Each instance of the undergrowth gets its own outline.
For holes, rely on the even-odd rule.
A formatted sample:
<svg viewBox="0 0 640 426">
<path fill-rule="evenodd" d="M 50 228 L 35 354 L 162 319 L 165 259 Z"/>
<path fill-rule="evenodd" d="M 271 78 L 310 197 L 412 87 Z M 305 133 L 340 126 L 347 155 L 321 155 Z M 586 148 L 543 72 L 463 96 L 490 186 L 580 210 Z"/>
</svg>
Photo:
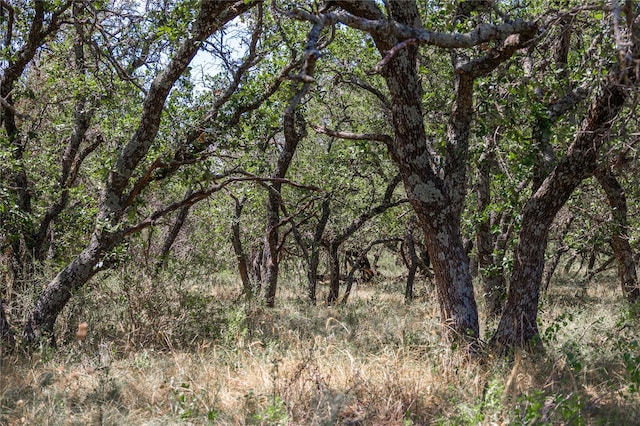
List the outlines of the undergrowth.
<svg viewBox="0 0 640 426">
<path fill-rule="evenodd" d="M 402 281 L 378 276 L 376 283 L 357 287 L 347 306 L 309 306 L 301 297 L 304 285 L 294 278 L 282 281 L 277 307 L 273 310 L 239 298 L 239 284 L 230 276 L 194 274 L 177 279 L 175 273 L 152 277 L 138 271 L 123 270 L 106 274 L 73 298 L 57 323 L 60 346 L 6 356 L 0 360 L 0 424 L 84 425 L 189 424 L 299 425 L 546 424 L 640 424 L 640 354 L 638 346 L 639 321 L 610 283 L 592 286 L 583 298 L 572 297 L 571 281 L 563 281 L 551 290 L 541 305 L 540 328 L 546 352 L 538 354 L 517 353 L 510 359 L 494 357 L 488 352 L 471 360 L 441 342 L 436 297 L 429 284 L 419 287 L 419 296 L 409 307 L 403 304 Z M 76 334 L 78 324 L 87 322 L 87 336 L 80 341 Z M 491 326 L 482 333 L 489 337 Z"/>
</svg>

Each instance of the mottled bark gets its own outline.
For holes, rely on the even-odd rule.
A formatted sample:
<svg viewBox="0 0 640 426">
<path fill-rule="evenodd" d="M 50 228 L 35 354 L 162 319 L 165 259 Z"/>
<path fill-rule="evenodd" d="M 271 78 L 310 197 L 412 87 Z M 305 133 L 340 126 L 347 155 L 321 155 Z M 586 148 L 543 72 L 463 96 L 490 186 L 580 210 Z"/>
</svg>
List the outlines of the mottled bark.
<svg viewBox="0 0 640 426">
<path fill-rule="evenodd" d="M 612 218 L 611 229 L 612 234 L 610 241 L 617 263 L 618 274 L 620 281 L 623 293 L 630 303 L 635 303 L 640 301 L 640 288 L 637 278 L 636 264 L 633 251 L 629 243 L 629 230 L 627 216 L 628 211 L 625 192 L 615 176 L 608 167 L 601 167 L 596 172 L 595 176 L 605 192 L 611 209 Z"/>
<path fill-rule="evenodd" d="M 99 262 L 104 251 L 111 249 L 117 241 L 113 240 L 108 244 L 99 240 L 98 236 L 94 234 L 88 247 L 84 250 L 51 281 L 43 292 L 38 298 L 24 329 L 23 336 L 26 342 L 33 342 L 41 338 L 55 346 L 54 325 L 57 317 L 69 300 L 74 292 L 86 283 L 99 269 Z"/>
<path fill-rule="evenodd" d="M 433 163 L 426 145 L 427 139 L 421 111 L 422 93 L 416 67 L 417 46 L 408 46 L 398 52 L 382 71 L 390 93 L 392 109 L 392 119 L 395 135 L 390 151 L 400 170 L 407 194 L 425 234 L 427 246 L 434 270 L 442 320 L 452 335 L 478 337 L 479 329 L 477 312 L 467 257 L 464 252 L 458 219 L 454 215 L 462 208 L 450 202 L 447 191 L 453 185 L 447 185 L 429 166 Z M 393 19 L 403 24 L 420 26 L 420 20 L 415 3 L 397 2 L 388 2 Z M 342 8 L 369 19 L 382 19 L 381 11 L 367 1 L 368 11 L 346 2 L 339 2 Z M 386 33 L 373 33 L 373 37 L 382 56 L 400 41 Z M 455 155 L 447 164 L 447 171 L 457 174 L 449 177 L 457 182 L 464 182 L 465 166 L 459 171 L 452 164 L 466 154 L 453 147 L 447 150 Z M 449 135 L 459 131 L 462 138 L 466 129 L 456 124 L 450 124 Z M 472 89 L 472 83 L 465 78 L 458 88 L 467 92 Z M 454 107 L 461 116 L 462 110 L 469 105 L 469 100 L 465 99 L 465 106 Z"/>
<path fill-rule="evenodd" d="M 605 141 L 614 119 L 619 112 L 628 96 L 626 89 L 619 83 L 620 75 L 619 70 L 613 70 L 610 74 L 600 93 L 596 96 L 578 132 L 565 157 L 561 159 L 524 206 L 522 213 L 522 222 L 514 255 L 514 263 L 511 277 L 508 298 L 498 328 L 492 339 L 492 344 L 501 352 L 509 351 L 515 347 L 527 347 L 539 343 L 539 334 L 537 324 L 537 317 L 540 286 L 544 267 L 544 255 L 550 227 L 557 213 L 583 179 L 591 175 L 595 170 L 598 151 Z"/>
</svg>

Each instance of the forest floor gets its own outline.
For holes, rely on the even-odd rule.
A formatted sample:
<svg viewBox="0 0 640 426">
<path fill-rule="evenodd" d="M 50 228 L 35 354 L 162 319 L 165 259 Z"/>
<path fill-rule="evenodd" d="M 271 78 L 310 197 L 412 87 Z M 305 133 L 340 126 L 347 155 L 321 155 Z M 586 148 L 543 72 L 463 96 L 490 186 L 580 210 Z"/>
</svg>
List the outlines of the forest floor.
<svg viewBox="0 0 640 426">
<path fill-rule="evenodd" d="M 441 341 L 436 296 L 428 283 L 421 283 L 413 304 L 403 305 L 403 281 L 396 276 L 377 276 L 373 283 L 358 286 L 346 306 L 309 306 L 302 295 L 306 294 L 300 276 L 282 277 L 277 308 L 271 309 L 239 300 L 236 278 L 228 274 L 150 278 L 139 273 L 122 271 L 109 273 L 94 282 L 92 291 L 83 290 L 65 311 L 57 325 L 61 339 L 58 349 L 42 348 L 31 355 L 17 354 L 0 358 L 0 425 L 166 425 L 170 424 L 277 425 L 546 424 L 640 424 L 640 321 L 625 305 L 613 278 L 590 284 L 586 290 L 578 287 L 574 276 L 557 279 L 541 304 L 540 326 L 546 352 L 535 355 L 517 353 L 510 361 L 487 354 L 471 360 Z M 80 322 L 88 323 L 86 339 L 78 341 L 75 330 Z M 484 325 L 483 338 L 488 339 L 495 324 Z"/>
</svg>

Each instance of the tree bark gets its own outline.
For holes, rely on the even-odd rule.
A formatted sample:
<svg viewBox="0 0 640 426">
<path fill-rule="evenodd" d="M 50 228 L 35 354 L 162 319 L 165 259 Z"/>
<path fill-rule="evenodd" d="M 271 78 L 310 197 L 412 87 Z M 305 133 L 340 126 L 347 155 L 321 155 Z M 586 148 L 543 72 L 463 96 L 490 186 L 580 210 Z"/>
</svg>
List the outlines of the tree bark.
<svg viewBox="0 0 640 426">
<path fill-rule="evenodd" d="M 334 2 L 348 12 L 368 21 L 341 20 L 357 28 L 368 29 L 383 59 L 378 67 L 387 84 L 391 100 L 391 116 L 396 138 L 389 144 L 390 154 L 399 167 L 407 194 L 425 234 L 428 251 L 434 270 L 442 320 L 451 338 L 468 337 L 473 341 L 479 337 L 478 315 L 469 268 L 469 260 L 465 252 L 460 231 L 461 214 L 467 189 L 466 174 L 470 126 L 473 115 L 473 86 L 475 78 L 489 73 L 532 38 L 536 32 L 535 24 L 521 22 L 517 26 L 510 26 L 501 46 L 488 52 L 485 56 L 471 60 L 461 57 L 454 59 L 455 97 L 448 125 L 444 171 L 442 176 L 431 167 L 436 163 L 428 148 L 422 113 L 422 89 L 417 71 L 417 43 L 425 37 L 428 43 L 444 47 L 462 47 L 459 40 L 450 39 L 448 34 L 428 34 L 419 32 L 422 27 L 416 2 L 390 0 L 385 3 L 392 19 L 400 25 L 391 30 L 388 26 L 380 28 L 372 24 L 374 20 L 382 25 L 387 19 L 374 1 L 347 2 L 341 1 Z M 469 47 L 481 42 L 475 34 L 468 39 Z M 496 26 L 494 36 L 501 31 Z M 415 33 L 407 28 L 415 28 Z"/>
<path fill-rule="evenodd" d="M 75 291 L 85 284 L 100 268 L 99 262 L 104 251 L 113 248 L 118 239 L 111 238 L 110 244 L 100 241 L 98 235 L 94 234 L 88 247 L 82 252 L 54 278 L 39 297 L 26 324 L 23 335 L 26 342 L 32 343 L 41 338 L 55 346 L 54 325 L 58 316 Z"/>
<path fill-rule="evenodd" d="M 20 137 L 20 131 L 16 123 L 16 110 L 10 107 L 13 102 L 12 92 L 16 81 L 20 78 L 40 47 L 45 44 L 46 40 L 58 31 L 62 23 L 62 19 L 72 2 L 68 1 L 61 4 L 52 13 L 47 26 L 45 23 L 45 17 L 46 1 L 33 1 L 33 18 L 30 23 L 28 31 L 24 38 L 27 42 L 17 51 L 13 51 L 12 32 L 13 28 L 9 28 L 4 38 L 5 47 L 7 51 L 8 63 L 0 76 L 0 96 L 5 101 L 0 106 L 0 122 L 6 133 L 6 144 L 10 147 L 12 159 L 18 166 L 8 171 L 9 175 L 11 192 L 21 213 L 27 216 L 32 213 L 31 192 L 26 168 L 22 163 L 27 147 L 28 137 Z M 12 247 L 13 258 L 12 267 L 17 283 L 23 284 L 24 278 L 23 273 L 30 256 L 33 244 L 31 231 L 19 224 L 16 228 L 6 227 L 10 234 L 9 242 Z M 4 213 L 0 215 L 0 225 L 4 227 L 8 224 L 13 225 L 13 220 Z"/>
<path fill-rule="evenodd" d="M 473 340 L 479 336 L 478 316 L 469 269 L 469 262 L 463 248 L 458 214 L 463 206 L 454 204 L 461 193 L 453 182 L 462 183 L 464 194 L 465 188 L 466 163 L 460 169 L 455 165 L 466 156 L 464 137 L 469 135 L 465 124 L 470 122 L 470 111 L 473 82 L 466 78 L 457 77 L 456 98 L 447 136 L 457 138 L 453 145 L 448 143 L 447 153 L 454 156 L 447 159 L 446 171 L 451 174 L 448 182 L 443 181 L 430 166 L 434 162 L 427 148 L 427 139 L 421 106 L 422 100 L 422 90 L 416 68 L 417 46 L 409 45 L 397 53 L 382 70 L 391 98 L 392 121 L 395 132 L 395 138 L 390 147 L 391 155 L 399 167 L 407 194 L 425 234 L 428 251 L 433 266 L 442 320 L 450 337 L 469 336 Z M 392 18 L 400 23 L 420 27 L 420 19 L 415 2 L 388 1 Z M 382 19 L 383 15 L 372 2 L 367 2 L 368 10 L 359 3 L 340 2 L 340 6 L 353 13 L 368 19 Z M 375 43 L 382 56 L 401 41 L 384 33 L 372 33 Z M 461 117 L 463 122 L 455 123 L 454 116 Z M 453 146 L 457 142 L 464 146 Z"/>
<path fill-rule="evenodd" d="M 595 176 L 605 192 L 612 212 L 612 234 L 610 242 L 612 248 L 617 262 L 618 273 L 623 293 L 630 303 L 635 303 L 640 301 L 640 288 L 638 284 L 636 266 L 632 248 L 629 243 L 629 230 L 627 218 L 627 212 L 628 212 L 625 192 L 615 176 L 608 167 L 601 167 L 596 171 Z"/>
<path fill-rule="evenodd" d="M 304 55 L 304 61 L 299 78 L 302 82 L 293 96 L 283 114 L 283 124 L 284 142 L 279 155 L 273 177 L 281 179 L 285 177 L 300 140 L 306 136 L 306 128 L 298 109 L 300 103 L 308 91 L 312 82 L 319 53 L 316 46 L 325 23 L 321 20 L 316 20 L 307 36 Z M 267 202 L 267 215 L 266 232 L 263 263 L 263 287 L 265 287 L 265 302 L 268 307 L 274 307 L 278 281 L 279 261 L 278 257 L 279 237 L 278 228 L 280 224 L 279 212 L 281 205 L 281 182 L 275 180 L 270 187 Z"/>
</svg>

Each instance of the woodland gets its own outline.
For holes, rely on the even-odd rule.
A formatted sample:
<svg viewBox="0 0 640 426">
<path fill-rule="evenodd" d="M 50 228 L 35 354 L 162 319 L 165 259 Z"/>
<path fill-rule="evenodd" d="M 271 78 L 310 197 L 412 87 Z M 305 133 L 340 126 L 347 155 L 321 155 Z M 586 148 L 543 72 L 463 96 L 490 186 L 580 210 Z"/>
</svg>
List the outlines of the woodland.
<svg viewBox="0 0 640 426">
<path fill-rule="evenodd" d="M 639 275 L 639 174 L 640 2 L 551 0 L 303 0 L 58 0 L 52 1 L 0 0 L 0 424 L 141 424 L 152 417 L 163 424 L 595 424 L 640 422 Z"/>
</svg>

